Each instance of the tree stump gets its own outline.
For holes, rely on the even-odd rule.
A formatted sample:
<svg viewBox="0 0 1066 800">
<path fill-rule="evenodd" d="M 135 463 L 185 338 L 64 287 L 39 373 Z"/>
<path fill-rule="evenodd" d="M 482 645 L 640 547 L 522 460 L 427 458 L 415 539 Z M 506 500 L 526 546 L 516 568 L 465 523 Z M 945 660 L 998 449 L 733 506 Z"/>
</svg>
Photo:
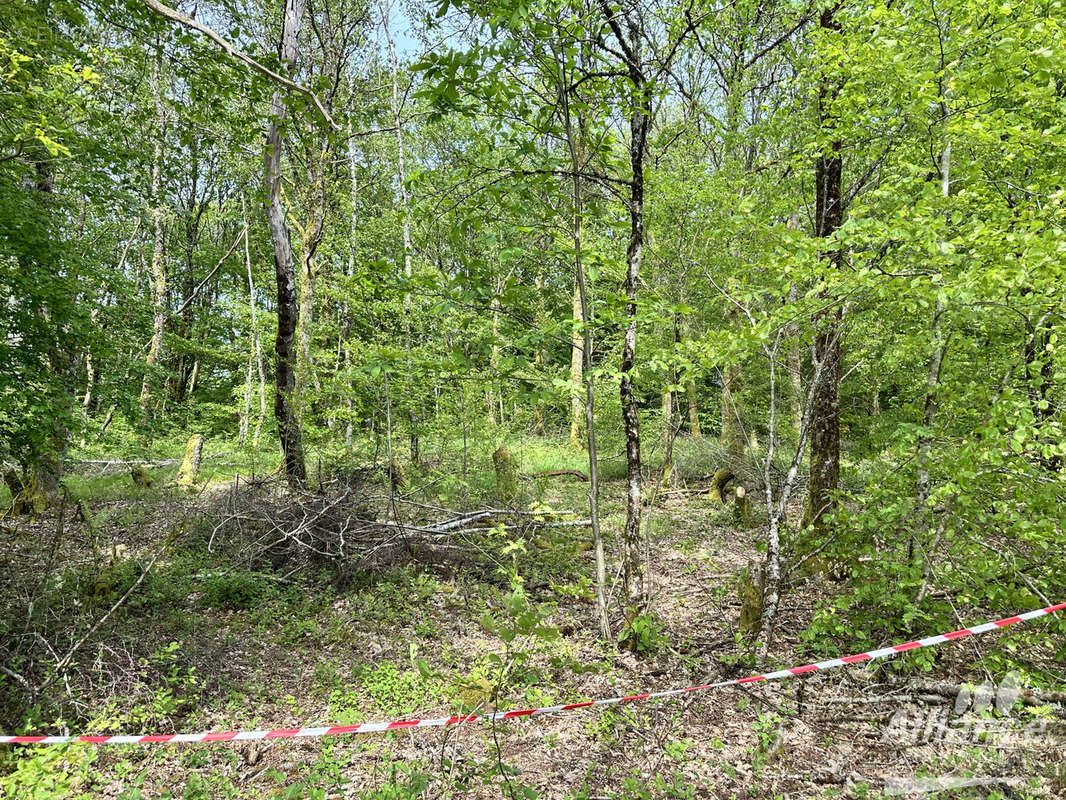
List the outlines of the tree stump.
<svg viewBox="0 0 1066 800">
<path fill-rule="evenodd" d="M 200 467 L 204 442 L 204 437 L 200 434 L 194 434 L 188 439 L 185 455 L 176 480 L 177 486 L 188 489 L 193 486 Z"/>
<path fill-rule="evenodd" d="M 151 488 L 154 483 L 154 479 L 146 468 L 142 465 L 136 464 L 130 466 L 131 477 L 135 485 L 140 488 Z"/>
<path fill-rule="evenodd" d="M 724 504 L 726 500 L 725 490 L 728 483 L 735 478 L 735 473 L 726 467 L 717 471 L 712 478 L 708 494 L 710 499 L 720 504 Z"/>
<path fill-rule="evenodd" d="M 740 630 L 746 637 L 754 638 L 760 633 L 765 597 L 765 576 L 763 565 L 757 562 L 750 562 L 741 572 L 738 582 L 738 594 L 741 605 L 740 622 Z"/>
<path fill-rule="evenodd" d="M 734 512 L 734 523 L 743 528 L 750 527 L 753 521 L 750 499 L 747 497 L 745 487 L 737 485 L 734 490 L 735 499 Z"/>
<path fill-rule="evenodd" d="M 44 513 L 50 504 L 50 499 L 47 493 L 43 491 L 37 473 L 33 472 L 29 481 L 25 481 L 14 469 L 8 469 L 4 474 L 4 480 L 10 491 L 12 499 L 11 512 L 14 516 L 28 515 L 37 517 Z"/>
<path fill-rule="evenodd" d="M 518 493 L 518 480 L 517 469 L 506 445 L 501 444 L 493 454 L 492 458 L 496 477 L 496 496 L 502 503 L 510 503 L 517 499 Z"/>
<path fill-rule="evenodd" d="M 401 463 L 393 456 L 390 463 L 388 474 L 391 486 L 394 491 L 401 489 L 406 485 L 407 481 L 405 472 Z"/>
</svg>

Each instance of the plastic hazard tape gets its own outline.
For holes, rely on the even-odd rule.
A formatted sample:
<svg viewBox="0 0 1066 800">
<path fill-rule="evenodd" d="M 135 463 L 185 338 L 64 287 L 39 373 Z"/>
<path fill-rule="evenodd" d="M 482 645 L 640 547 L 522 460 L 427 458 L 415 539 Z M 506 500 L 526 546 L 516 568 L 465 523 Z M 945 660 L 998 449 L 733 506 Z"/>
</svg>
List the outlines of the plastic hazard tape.
<svg viewBox="0 0 1066 800">
<path fill-rule="evenodd" d="M 742 678 L 656 692 L 600 699 L 562 705 L 461 716 L 372 722 L 351 725 L 175 734 L 135 735 L 0 736 L 0 743 L 53 745 L 77 742 L 96 744 L 144 744 L 202 742 L 225 742 L 270 739 L 285 739 L 371 733 L 414 728 L 442 727 L 477 722 L 488 722 L 537 716 L 580 709 L 676 696 L 730 686 L 776 680 L 807 673 L 830 670 L 846 665 L 890 657 L 907 651 L 934 646 L 958 639 L 988 632 L 1055 613 L 1066 609 L 1066 602 L 983 624 L 857 654 Z"/>
</svg>

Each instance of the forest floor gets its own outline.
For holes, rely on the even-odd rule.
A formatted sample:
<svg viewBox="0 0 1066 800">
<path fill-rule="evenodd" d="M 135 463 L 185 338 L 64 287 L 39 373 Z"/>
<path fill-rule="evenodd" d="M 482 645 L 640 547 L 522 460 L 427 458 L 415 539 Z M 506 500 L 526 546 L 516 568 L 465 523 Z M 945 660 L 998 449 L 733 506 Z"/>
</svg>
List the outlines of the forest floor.
<svg viewBox="0 0 1066 800">
<path fill-rule="evenodd" d="M 42 707 L 36 720 L 4 718 L 5 733 L 26 722 L 53 733 L 61 716 L 73 732 L 184 732 L 308 726 L 540 706 L 686 686 L 853 652 L 846 642 L 814 642 L 802 635 L 817 610 L 838 590 L 831 579 L 814 573 L 794 583 L 784 602 L 771 649 L 763 661 L 739 634 L 738 575 L 761 554 L 762 526 L 736 526 L 733 514 L 701 494 L 661 493 L 650 513 L 651 612 L 639 653 L 627 652 L 600 638 L 593 592 L 594 564 L 586 527 L 524 525 L 517 531 L 495 529 L 455 538 L 453 550 L 432 550 L 343 574 L 253 560 L 222 534 L 241 492 L 268 494 L 271 487 L 217 475 L 192 496 L 165 487 L 175 467 L 156 468 L 156 489 L 135 490 L 126 475 L 78 478 L 71 492 L 85 502 L 66 510 L 65 534 L 47 558 L 64 567 L 50 571 L 44 588 L 55 598 L 38 631 L 60 655 L 135 581 L 156 552 L 164 554 L 108 622 L 74 655 L 59 706 Z M 920 674 L 909 657 L 766 684 L 695 693 L 681 699 L 638 703 L 499 722 L 332 738 L 235 743 L 8 749 L 0 758 L 9 776 L 0 796 L 50 797 L 157 798 L 397 798 L 427 796 L 586 798 L 787 798 L 929 796 L 939 790 L 952 797 L 1064 797 L 1066 785 L 1061 721 L 1039 706 L 1018 707 L 1003 717 L 956 706 L 956 697 L 927 687 L 983 680 L 980 639 L 942 646 Z M 16 576 L 57 528 L 54 513 L 32 523 L 7 519 L 0 530 L 8 596 L 32 593 Z M 585 512 L 587 484 L 560 476 L 524 479 L 521 507 Z M 428 507 L 485 507 L 474 489 L 459 499 L 444 478 L 428 479 L 409 473 L 408 494 Z M 540 445 L 513 448 L 517 462 L 531 476 L 552 468 L 582 468 L 583 454 Z M 606 464 L 602 498 L 610 564 L 624 515 L 620 469 Z M 516 611 L 557 632 L 513 636 Z M 490 466 L 460 484 L 486 490 L 493 480 Z M 14 687 L 5 682 L 0 699 L 12 708 Z M 678 471 L 695 477 L 703 464 L 691 463 Z M 456 476 L 455 465 L 437 465 L 438 474 Z"/>
</svg>

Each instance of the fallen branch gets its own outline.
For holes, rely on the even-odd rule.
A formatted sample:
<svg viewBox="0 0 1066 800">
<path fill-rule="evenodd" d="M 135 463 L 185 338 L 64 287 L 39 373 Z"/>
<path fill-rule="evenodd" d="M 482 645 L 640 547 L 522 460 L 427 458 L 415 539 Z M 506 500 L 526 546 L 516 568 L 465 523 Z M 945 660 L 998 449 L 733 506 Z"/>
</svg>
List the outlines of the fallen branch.
<svg viewBox="0 0 1066 800">
<path fill-rule="evenodd" d="M 533 474 L 532 477 L 533 478 L 567 476 L 572 476 L 583 482 L 589 482 L 589 476 L 580 470 L 565 470 L 557 470 Z"/>
<path fill-rule="evenodd" d="M 1019 687 L 1017 691 L 1019 700 L 1026 706 L 1060 705 L 1066 707 L 1066 692 L 1043 690 Z M 953 700 L 958 696 L 964 685 L 945 682 L 913 682 L 905 685 L 906 688 L 918 695 L 931 695 Z"/>
</svg>

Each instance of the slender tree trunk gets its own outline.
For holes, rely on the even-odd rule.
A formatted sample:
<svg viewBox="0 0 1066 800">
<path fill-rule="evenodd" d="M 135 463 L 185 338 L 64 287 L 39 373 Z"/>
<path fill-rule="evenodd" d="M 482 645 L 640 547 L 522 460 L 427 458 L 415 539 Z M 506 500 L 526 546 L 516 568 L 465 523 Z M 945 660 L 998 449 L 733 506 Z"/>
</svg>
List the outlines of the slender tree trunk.
<svg viewBox="0 0 1066 800">
<path fill-rule="evenodd" d="M 292 406 L 295 383 L 294 337 L 298 314 L 293 251 L 281 196 L 281 158 L 283 143 L 281 129 L 287 114 L 283 96 L 279 88 L 273 95 L 264 153 L 264 180 L 266 187 L 266 213 L 273 243 L 277 292 L 277 308 L 278 324 L 275 342 L 275 399 L 274 408 L 284 460 L 284 471 L 292 487 L 301 487 L 307 479 L 299 417 Z M 281 64 L 290 71 L 296 60 L 298 34 L 304 10 L 304 0 L 284 0 L 282 29 L 279 53 Z"/>
<path fill-rule="evenodd" d="M 535 278 L 535 285 L 537 297 L 536 304 L 536 323 L 539 327 L 545 323 L 544 294 L 544 280 L 543 275 L 538 273 Z M 545 432 L 545 409 L 543 400 L 538 396 L 533 413 L 533 433 L 538 436 L 543 436 Z M 544 349 L 538 342 L 534 356 L 534 373 L 539 375 L 544 373 L 546 359 Z"/>
<path fill-rule="evenodd" d="M 744 460 L 745 435 L 743 424 L 743 403 L 742 399 L 743 379 L 742 367 L 734 358 L 722 370 L 722 406 L 721 410 L 722 422 L 720 437 L 721 444 L 726 447 L 731 468 L 736 469 Z M 730 315 L 730 324 L 734 324 Z"/>
<path fill-rule="evenodd" d="M 839 486 L 840 460 L 840 414 L 839 395 L 840 373 L 840 337 L 838 332 L 841 322 L 839 307 L 834 306 L 818 315 L 814 321 L 815 358 L 822 366 L 822 378 L 819 382 L 814 400 L 810 458 L 810 472 L 807 521 L 820 531 L 823 527 L 824 516 L 835 508 L 834 496 Z M 841 142 L 834 137 L 828 149 L 819 154 L 816 161 L 816 188 L 815 235 L 828 240 L 840 227 L 843 220 L 843 207 Z M 819 100 L 819 115 L 821 128 L 832 136 L 835 132 L 834 112 L 830 107 L 838 92 L 837 83 L 823 76 Z M 820 16 L 820 27 L 825 31 L 839 32 L 842 28 L 836 17 L 837 5 L 825 9 Z M 835 247 L 822 254 L 827 270 L 838 270 L 841 264 L 841 251 Z"/>
<path fill-rule="evenodd" d="M 92 400 L 96 377 L 96 371 L 91 348 L 86 350 L 85 362 L 86 376 L 86 386 L 82 401 L 82 405 L 81 414 L 83 431 L 87 423 L 89 410 Z M 90 315 L 90 319 L 93 326 L 97 325 L 99 314 L 99 306 L 92 308 Z M 81 441 L 81 445 L 84 446 L 85 441 L 84 436 Z"/>
<path fill-rule="evenodd" d="M 492 342 L 490 354 L 490 368 L 491 378 L 487 400 L 490 424 L 502 426 L 504 421 L 502 400 L 499 383 L 500 379 L 500 372 L 501 350 L 499 343 L 500 314 L 501 310 L 499 296 L 502 291 L 502 285 L 497 281 L 494 287 L 493 296 L 490 304 L 492 316 L 491 330 L 492 334 Z"/>
<path fill-rule="evenodd" d="M 630 218 L 630 233 L 623 290 L 626 297 L 625 316 L 628 320 L 623 342 L 621 365 L 620 396 L 626 443 L 627 483 L 626 519 L 622 542 L 624 550 L 623 581 L 630 613 L 636 613 L 644 599 L 644 566 L 641 562 L 641 503 L 642 481 L 639 418 L 632 377 L 634 367 L 637 332 L 637 295 L 644 242 L 644 158 L 649 122 L 650 97 L 640 68 L 643 33 L 639 22 L 631 17 L 628 21 L 631 56 L 630 74 L 634 95 L 630 119 L 630 154 L 631 176 L 629 204 Z"/>
<path fill-rule="evenodd" d="M 259 412 L 252 439 L 253 447 L 258 447 L 262 428 L 267 411 L 266 396 L 266 383 L 265 366 L 261 339 L 257 319 L 257 305 L 249 244 L 249 235 L 250 229 L 245 208 L 245 201 L 242 195 L 242 216 L 244 220 L 245 231 L 244 240 L 244 256 L 248 281 L 251 324 L 253 336 L 253 353 L 258 375 Z"/>
<path fill-rule="evenodd" d="M 357 252 L 358 217 L 357 212 L 358 180 L 355 157 L 355 148 L 350 119 L 347 126 L 348 136 L 348 159 L 350 186 L 349 240 L 348 247 L 347 276 L 350 280 L 355 275 L 355 264 Z M 351 311 L 348 298 L 346 293 L 342 310 L 342 331 L 343 363 L 347 380 L 347 390 L 345 394 L 346 423 L 345 428 L 345 445 L 348 449 L 352 448 L 354 427 L 352 396 L 355 390 L 350 378 L 351 360 L 350 338 L 351 334 Z"/>
<path fill-rule="evenodd" d="M 599 614 L 600 632 L 604 639 L 609 641 L 612 635 L 607 606 L 607 582 L 605 549 L 600 525 L 597 444 L 595 428 L 595 382 L 593 370 L 592 308 L 590 302 L 583 260 L 583 184 L 581 173 L 585 166 L 583 144 L 585 130 L 582 117 L 578 115 L 576 132 L 571 114 L 570 91 L 564 68 L 560 73 L 559 94 L 563 110 L 569 153 L 571 158 L 573 218 L 573 241 L 575 276 L 574 310 L 575 326 L 575 338 L 579 344 L 579 372 L 585 388 L 584 418 L 589 469 L 589 490 L 588 499 L 595 557 L 597 610 Z M 571 381 L 575 377 L 571 360 Z M 571 437 L 575 433 L 572 418 Z"/>
<path fill-rule="evenodd" d="M 188 384 L 187 397 L 191 398 L 193 396 L 198 380 L 201 363 L 201 358 L 195 357 Z"/>
<path fill-rule="evenodd" d="M 146 359 L 147 370 L 143 380 L 140 398 L 141 415 L 146 414 L 151 392 L 152 369 L 157 362 L 161 352 L 166 316 L 167 283 L 166 278 L 164 211 L 161 195 L 161 177 L 164 139 L 166 123 L 161 88 L 162 76 L 158 57 L 153 70 L 152 86 L 156 128 L 157 133 L 153 149 L 150 194 L 152 206 L 151 213 L 153 228 L 153 248 L 151 264 L 153 303 L 153 334 Z"/>
<path fill-rule="evenodd" d="M 293 402 L 301 418 L 305 405 L 307 387 L 313 381 L 317 389 L 317 382 L 314 378 L 311 348 L 314 331 L 314 316 L 317 278 L 319 269 L 315 254 L 322 240 L 326 210 L 325 190 L 322 176 L 318 174 L 312 162 L 313 157 L 312 148 L 308 148 L 308 181 L 310 185 L 309 199 L 311 215 L 306 227 L 300 230 L 302 242 L 300 257 L 299 321 L 297 328 L 297 363 Z"/>
<path fill-rule="evenodd" d="M 930 468 L 933 438 L 932 430 L 938 410 L 940 379 L 945 349 L 945 339 L 942 328 L 942 319 L 944 308 L 942 301 L 937 297 L 930 329 L 932 348 L 928 363 L 921 433 L 918 438 L 916 489 L 916 503 L 918 520 L 911 537 L 909 557 L 914 561 L 916 540 L 930 528 L 931 514 L 928 502 L 932 492 L 932 484 Z M 941 180 L 941 195 L 946 201 L 950 196 L 951 142 L 949 138 L 942 149 L 940 162 Z M 923 552 L 923 579 L 915 602 L 920 604 L 928 591 L 932 552 Z M 945 125 L 947 121 L 947 106 L 945 102 L 942 106 Z"/>
<path fill-rule="evenodd" d="M 786 325 L 785 332 L 787 339 L 787 360 L 792 416 L 792 426 L 797 435 L 800 431 L 804 410 L 805 394 L 803 384 L 803 362 L 798 321 L 792 321 Z M 800 297 L 799 285 L 794 282 L 789 285 L 787 301 L 790 307 L 795 307 Z M 799 213 L 793 213 L 788 222 L 788 227 L 792 230 L 799 230 Z"/>
<path fill-rule="evenodd" d="M 398 81 L 399 65 L 396 51 L 389 27 L 389 7 L 383 12 L 383 27 L 390 55 L 391 69 L 391 93 L 390 102 L 397 147 L 397 177 L 399 186 L 402 220 L 402 235 L 405 277 L 409 285 L 413 277 L 410 199 L 408 193 L 406 183 L 405 150 Z M 414 376 L 413 372 L 411 312 L 412 296 L 409 288 L 404 295 L 404 330 L 408 385 L 413 388 L 407 401 L 410 428 L 409 435 L 411 462 L 417 465 L 420 461 L 420 453 L 418 401 L 414 398 Z"/>
<path fill-rule="evenodd" d="M 727 450 L 730 468 L 735 470 L 743 463 L 746 438 L 745 434 L 743 398 L 742 394 L 744 384 L 743 365 L 738 356 L 733 356 L 722 369 L 721 410 L 722 421 L 720 435 L 720 442 Z M 737 308 L 731 303 L 727 306 L 726 320 L 729 328 L 735 330 L 739 324 Z"/>
<path fill-rule="evenodd" d="M 582 399 L 584 378 L 583 371 L 583 363 L 587 360 L 584 353 L 583 330 L 585 319 L 583 312 L 584 305 L 578 280 L 575 273 L 572 302 L 572 318 L 573 326 L 570 369 L 570 387 L 571 393 L 570 416 L 570 445 L 575 448 L 581 445 L 581 428 L 584 415 L 584 406 Z M 580 210 L 583 206 L 580 177 L 575 175 L 573 202 L 575 209 L 573 224 L 573 240 L 576 253 L 575 260 L 580 256 L 580 250 L 583 245 L 583 222 Z M 585 164 L 584 120 L 579 112 L 575 129 L 572 123 L 567 133 L 572 139 L 574 173 L 578 172 Z"/>
<path fill-rule="evenodd" d="M 251 401 L 253 389 L 252 383 L 253 379 L 254 359 L 254 352 L 249 352 L 246 368 L 246 377 L 241 410 L 239 418 L 238 448 L 244 447 L 248 437 L 251 412 Z"/>
<path fill-rule="evenodd" d="M 695 439 L 703 439 L 699 416 L 699 407 L 698 396 L 695 381 L 689 376 L 685 381 L 685 392 L 688 409 L 689 434 Z"/>
<path fill-rule="evenodd" d="M 57 501 L 64 467 L 64 461 L 69 445 L 69 430 L 66 423 L 65 407 L 51 419 L 43 420 L 43 424 L 49 427 L 49 445 L 34 463 L 29 483 L 23 491 L 21 501 L 13 496 L 16 513 L 23 513 L 27 504 L 34 513 L 39 513 Z M 62 336 L 66 321 L 58 319 L 47 320 L 56 329 L 56 340 L 49 349 L 48 356 L 50 366 L 55 376 L 73 381 L 74 355 L 62 347 Z M 54 165 L 49 160 L 35 160 L 35 189 L 41 196 L 42 205 L 46 207 L 50 226 L 54 219 L 53 196 L 55 177 Z M 68 388 L 64 387 L 62 391 L 64 405 L 74 397 L 67 396 Z"/>
<path fill-rule="evenodd" d="M 941 320 L 944 310 L 942 302 L 937 298 L 930 328 L 930 337 L 933 345 L 928 364 L 922 425 L 923 429 L 918 440 L 917 475 L 916 495 L 919 509 L 923 509 L 931 494 L 930 462 L 933 438 L 931 428 L 934 423 L 938 404 L 938 394 L 944 351 L 944 342 L 941 329 Z M 941 175 L 942 197 L 948 198 L 950 194 L 950 158 L 951 146 L 949 141 L 945 145 L 941 155 Z"/>
<path fill-rule="evenodd" d="M 673 468 L 672 462 L 674 441 L 679 427 L 676 423 L 675 418 L 678 412 L 677 391 L 676 387 L 678 381 L 677 368 L 672 358 L 665 379 L 668 385 L 662 390 L 662 440 L 665 444 L 665 450 L 662 469 L 662 484 L 668 485 L 671 480 Z M 673 340 L 675 351 L 681 340 L 678 318 L 674 314 L 673 319 Z"/>
</svg>

